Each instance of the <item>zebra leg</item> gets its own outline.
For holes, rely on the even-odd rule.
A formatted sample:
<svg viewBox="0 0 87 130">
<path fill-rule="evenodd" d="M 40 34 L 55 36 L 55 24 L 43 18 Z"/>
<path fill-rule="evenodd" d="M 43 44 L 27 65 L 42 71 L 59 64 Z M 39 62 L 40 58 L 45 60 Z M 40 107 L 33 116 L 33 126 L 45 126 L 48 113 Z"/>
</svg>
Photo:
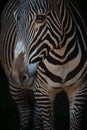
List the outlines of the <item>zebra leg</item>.
<svg viewBox="0 0 87 130">
<path fill-rule="evenodd" d="M 83 87 L 85 88 L 81 88 L 78 90 L 74 91 L 74 93 L 70 96 L 69 101 L 70 99 L 70 126 L 69 130 L 82 130 L 81 126 L 82 128 L 82 118 L 84 110 L 84 108 L 87 102 L 86 99 L 87 101 L 87 87 Z"/>
<path fill-rule="evenodd" d="M 38 87 L 36 91 L 34 91 L 34 95 L 38 109 L 40 113 L 40 118 L 41 116 L 43 130 L 54 130 L 53 119 L 54 115 L 53 114 L 53 105 L 52 105 L 50 97 L 49 97 L 47 92 L 46 92 L 41 88 L 38 89 Z M 34 129 L 36 130 L 36 128 Z"/>
<path fill-rule="evenodd" d="M 29 104 L 26 106 L 21 105 L 23 106 L 18 106 L 19 113 L 20 117 L 20 130 L 31 130 L 32 128 L 32 124 L 31 113 L 30 115 L 31 111 L 31 108 Z M 27 110 L 26 108 L 27 107 Z"/>
<path fill-rule="evenodd" d="M 33 116 L 33 123 L 34 121 L 33 126 L 33 130 L 43 130 L 43 126 L 42 121 L 40 110 L 38 107 L 38 105 L 35 101 L 34 107 Z"/>
<path fill-rule="evenodd" d="M 19 111 L 20 123 L 20 130 L 31 130 L 32 120 L 32 113 L 31 109 L 32 111 L 31 105 L 29 101 L 29 92 L 25 90 L 23 90 L 11 85 L 10 88 L 10 92 L 13 99 L 16 103 Z"/>
</svg>

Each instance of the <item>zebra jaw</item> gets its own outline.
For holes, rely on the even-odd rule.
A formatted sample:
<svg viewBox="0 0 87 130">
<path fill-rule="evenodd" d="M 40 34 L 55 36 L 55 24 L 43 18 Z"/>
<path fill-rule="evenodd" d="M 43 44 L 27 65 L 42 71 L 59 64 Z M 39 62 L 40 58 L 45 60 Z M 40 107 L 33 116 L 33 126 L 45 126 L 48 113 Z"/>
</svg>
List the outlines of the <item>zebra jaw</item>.
<svg viewBox="0 0 87 130">
<path fill-rule="evenodd" d="M 29 64 L 25 54 L 24 52 L 21 52 L 16 59 L 15 58 L 12 64 L 12 67 L 10 72 L 10 76 L 11 80 L 12 80 L 17 83 L 18 87 L 25 89 L 32 89 L 32 87 L 36 78 L 37 67 L 37 63 L 33 63 Z"/>
</svg>

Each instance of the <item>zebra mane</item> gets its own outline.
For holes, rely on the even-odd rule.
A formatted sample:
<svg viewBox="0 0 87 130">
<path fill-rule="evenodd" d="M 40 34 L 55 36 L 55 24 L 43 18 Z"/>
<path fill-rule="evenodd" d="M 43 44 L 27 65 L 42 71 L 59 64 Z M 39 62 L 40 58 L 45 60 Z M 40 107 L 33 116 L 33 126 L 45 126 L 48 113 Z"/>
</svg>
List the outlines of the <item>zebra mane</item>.
<svg viewBox="0 0 87 130">
<path fill-rule="evenodd" d="M 60 0 L 45 0 L 53 7 L 58 7 L 58 3 L 60 3 Z M 23 2 L 27 2 L 32 0 L 18 0 L 22 3 Z M 36 0 L 36 1 L 37 1 L 38 0 Z"/>
</svg>

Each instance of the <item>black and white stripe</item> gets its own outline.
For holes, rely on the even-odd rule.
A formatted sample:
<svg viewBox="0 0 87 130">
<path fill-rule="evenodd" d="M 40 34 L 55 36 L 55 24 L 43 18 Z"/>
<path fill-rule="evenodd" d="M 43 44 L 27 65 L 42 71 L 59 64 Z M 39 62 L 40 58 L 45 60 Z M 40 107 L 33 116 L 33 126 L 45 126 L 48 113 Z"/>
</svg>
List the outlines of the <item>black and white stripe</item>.
<svg viewBox="0 0 87 130">
<path fill-rule="evenodd" d="M 77 130 L 81 129 L 81 119 L 85 104 L 86 104 L 87 90 L 87 80 L 86 82 L 87 73 L 87 30 L 83 20 L 80 14 L 74 5 L 70 0 L 62 0 L 59 5 L 59 18 L 61 25 L 62 35 L 60 43 L 59 41 L 59 45 L 57 48 L 53 48 L 42 62 L 38 65 L 37 82 L 35 88 L 36 88 L 35 93 L 35 97 L 38 103 L 38 105 L 41 109 L 42 116 L 43 118 L 44 129 L 50 130 L 54 128 L 50 128 L 51 124 L 49 123 L 46 125 L 47 122 L 50 122 L 50 116 L 49 112 L 52 106 L 48 103 L 52 103 L 54 99 L 56 94 L 57 94 L 61 91 L 65 91 L 67 94 L 69 100 L 70 106 L 70 130 Z M 51 38 L 52 39 L 57 40 L 54 37 L 52 38 L 53 35 L 51 35 L 55 31 L 53 27 L 50 32 Z M 54 25 L 56 25 L 55 22 Z M 53 16 L 52 19 L 54 18 Z M 51 22 L 50 23 L 52 26 Z M 57 30 L 57 25 L 56 28 Z M 39 88 L 37 87 L 40 86 Z"/>
<path fill-rule="evenodd" d="M 5 7 L 2 14 L 1 19 L 1 24 L 0 41 L 0 58 L 1 56 L 0 62 L 2 66 L 3 67 L 5 72 L 8 79 L 9 85 L 9 89 L 12 97 L 15 101 L 18 107 L 20 119 L 20 129 L 22 130 L 30 128 L 31 130 L 32 117 L 31 119 L 32 114 L 31 109 L 32 111 L 31 107 L 31 104 L 28 102 L 30 102 L 29 95 L 31 95 L 29 91 L 30 90 L 24 90 L 20 88 L 17 87 L 18 85 L 16 81 L 12 80 L 11 75 L 10 77 L 10 72 L 11 70 L 14 57 L 14 52 L 16 43 L 17 31 L 17 26 L 16 21 L 14 17 L 14 12 L 17 8 L 19 3 L 19 0 L 10 0 Z"/>
<path fill-rule="evenodd" d="M 70 130 L 80 130 L 81 124 L 81 119 L 83 108 L 86 103 L 87 89 L 86 85 L 87 83 L 86 79 L 87 75 L 86 69 L 87 65 L 87 44 L 86 46 L 87 38 L 87 30 L 84 22 L 79 12 L 71 0 L 56 0 L 52 1 L 48 0 L 31 0 L 33 1 L 27 0 L 20 0 L 20 1 L 16 10 L 15 13 L 16 24 L 18 29 L 16 35 L 17 35 L 15 47 L 11 47 L 15 49 L 6 53 L 5 52 L 3 57 L 4 61 L 4 67 L 7 63 L 6 70 L 9 70 L 9 66 L 8 61 L 12 61 L 12 59 L 16 59 L 22 51 L 26 50 L 26 55 L 24 55 L 28 57 L 28 70 L 31 71 L 30 63 L 36 65 L 37 75 L 36 79 L 35 84 L 32 88 L 36 102 L 35 120 L 42 118 L 41 119 L 42 125 L 44 130 L 54 130 L 53 121 L 53 102 L 55 98 L 56 94 L 62 91 L 66 92 L 69 100 L 70 106 Z M 15 56 L 9 60 L 9 58 L 4 58 L 9 52 Z M 15 92 L 19 90 L 18 95 L 22 95 L 22 91 L 20 89 L 16 89 L 12 86 L 12 94 L 13 92 L 13 88 Z M 23 96 L 17 100 L 23 104 Z M 14 30 L 13 26 L 11 30 Z M 5 45 L 9 46 L 9 43 Z M 5 38 L 8 35 L 6 34 Z M 38 120 L 38 127 L 39 125 Z M 37 114 L 40 113 L 40 115 Z"/>
</svg>

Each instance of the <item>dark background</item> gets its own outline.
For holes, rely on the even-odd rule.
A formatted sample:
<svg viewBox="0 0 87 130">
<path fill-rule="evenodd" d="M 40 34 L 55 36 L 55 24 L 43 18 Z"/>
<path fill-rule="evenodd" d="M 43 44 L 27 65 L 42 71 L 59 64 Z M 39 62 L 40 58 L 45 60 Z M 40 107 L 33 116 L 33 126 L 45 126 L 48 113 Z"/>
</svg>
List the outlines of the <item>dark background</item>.
<svg viewBox="0 0 87 130">
<path fill-rule="evenodd" d="M 8 84 L 7 79 L 4 72 L 3 68 L 2 68 L 0 64 L 0 130 L 19 130 L 19 118 L 16 104 L 15 104 L 10 95 L 9 92 Z M 69 122 L 69 106 L 67 97 L 65 93 L 59 93 L 61 94 L 57 95 L 54 106 L 55 110 L 55 122 L 56 130 L 68 130 Z M 86 23 L 87 23 L 87 0 L 73 0 L 76 1 L 76 5 L 80 7 L 79 8 Z M 82 130 L 87 130 L 87 106 L 86 106 L 83 118 L 83 125 Z M 8 0 L 0 0 L 0 16 L 2 11 L 3 10 L 4 6 Z"/>
</svg>

